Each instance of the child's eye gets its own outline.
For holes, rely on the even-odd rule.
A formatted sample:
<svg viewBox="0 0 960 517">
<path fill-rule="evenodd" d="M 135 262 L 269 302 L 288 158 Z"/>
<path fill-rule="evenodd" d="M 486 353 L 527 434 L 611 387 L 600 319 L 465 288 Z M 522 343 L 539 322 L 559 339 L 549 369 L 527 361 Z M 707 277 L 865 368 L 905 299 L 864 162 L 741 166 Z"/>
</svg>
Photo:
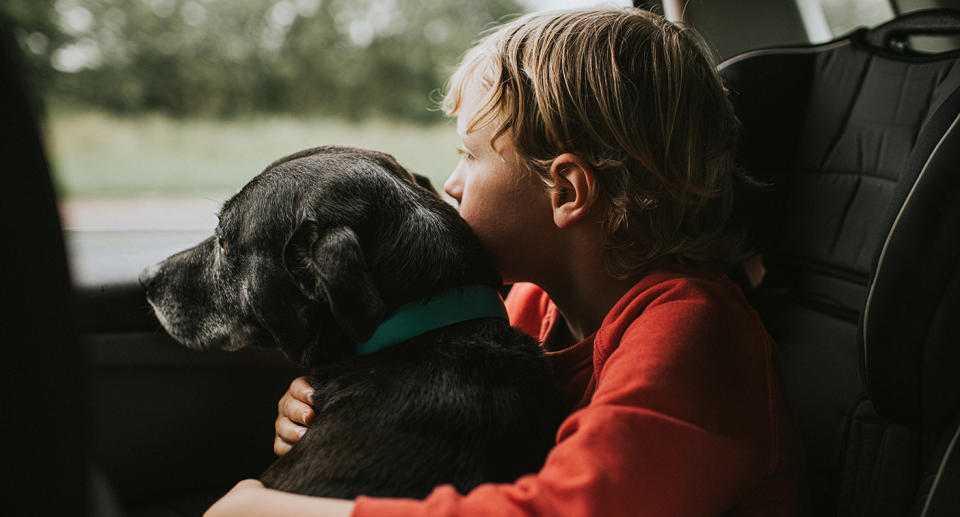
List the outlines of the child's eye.
<svg viewBox="0 0 960 517">
<path fill-rule="evenodd" d="M 461 158 L 462 159 L 467 160 L 471 160 L 473 159 L 473 155 L 467 150 L 463 147 L 458 145 L 457 149 L 457 153 Z"/>
</svg>

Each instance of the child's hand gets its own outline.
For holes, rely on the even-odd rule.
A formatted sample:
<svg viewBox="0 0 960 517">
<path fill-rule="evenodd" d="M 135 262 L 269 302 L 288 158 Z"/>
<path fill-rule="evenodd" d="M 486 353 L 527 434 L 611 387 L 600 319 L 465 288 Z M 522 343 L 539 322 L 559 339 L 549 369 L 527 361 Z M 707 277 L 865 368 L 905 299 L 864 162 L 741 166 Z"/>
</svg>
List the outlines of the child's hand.
<svg viewBox="0 0 960 517">
<path fill-rule="evenodd" d="M 306 426 L 313 418 L 314 412 L 311 406 L 311 398 L 313 391 L 308 382 L 306 377 L 298 377 L 291 383 L 290 387 L 280 400 L 278 404 L 278 417 L 275 424 L 276 434 L 274 444 L 274 452 L 279 456 L 286 454 L 302 437 L 306 430 Z"/>
</svg>

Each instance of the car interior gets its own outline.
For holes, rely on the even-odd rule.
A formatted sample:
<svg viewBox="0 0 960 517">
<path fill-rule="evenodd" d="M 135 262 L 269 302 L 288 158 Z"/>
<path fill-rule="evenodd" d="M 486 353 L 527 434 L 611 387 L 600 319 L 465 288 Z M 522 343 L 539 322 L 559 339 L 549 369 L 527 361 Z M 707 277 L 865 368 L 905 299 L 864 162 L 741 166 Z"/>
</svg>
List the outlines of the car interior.
<svg viewBox="0 0 960 517">
<path fill-rule="evenodd" d="M 956 32 L 960 26 L 960 11 L 926 10 L 907 13 L 885 24 L 818 45 L 783 47 L 745 52 L 722 63 L 719 67 L 743 125 L 741 164 L 765 186 L 743 194 L 742 217 L 764 258 L 767 278 L 749 294 L 777 345 L 781 376 L 796 415 L 806 457 L 805 515 L 947 515 L 960 509 L 939 510 L 947 498 L 955 498 L 948 470 L 957 432 L 957 386 L 946 369 L 957 337 L 947 321 L 957 310 L 958 221 L 955 128 L 960 109 L 960 72 L 957 52 L 926 54 L 910 50 L 911 35 Z"/>
<path fill-rule="evenodd" d="M 742 285 L 776 343 L 780 374 L 802 442 L 805 463 L 800 516 L 951 516 L 960 514 L 960 383 L 953 376 L 960 354 L 960 332 L 954 324 L 960 308 L 960 1 L 891 1 L 893 18 L 876 26 L 854 28 L 827 41 L 811 43 L 801 1 L 695 1 L 636 2 L 701 29 L 722 61 L 718 67 L 742 124 L 740 164 L 756 185 L 743 185 L 736 212 L 766 270 L 761 283 Z M 36 106 L 22 76 L 17 45 L 8 26 L 0 24 L 0 106 L 5 185 L 0 189 L 0 223 L 6 240 L 0 270 L 7 295 L 0 315 L 8 357 L 4 359 L 3 426 L 7 456 L 13 459 L 5 488 L 7 515 L 196 515 L 240 479 L 257 476 L 271 461 L 277 402 L 300 368 L 272 350 L 190 352 L 165 334 L 150 311 L 136 278 L 149 256 L 157 259 L 200 239 L 198 233 L 128 235 L 125 245 L 97 254 L 76 251 L 103 245 L 96 235 L 62 231 Z"/>
</svg>

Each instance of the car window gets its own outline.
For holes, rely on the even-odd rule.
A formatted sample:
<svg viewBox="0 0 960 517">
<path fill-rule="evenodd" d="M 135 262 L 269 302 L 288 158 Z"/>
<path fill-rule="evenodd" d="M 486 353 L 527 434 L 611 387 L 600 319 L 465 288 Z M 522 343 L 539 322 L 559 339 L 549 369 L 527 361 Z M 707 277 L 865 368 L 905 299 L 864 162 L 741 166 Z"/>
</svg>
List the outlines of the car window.
<svg viewBox="0 0 960 517">
<path fill-rule="evenodd" d="M 892 18 L 895 14 L 894 9 L 889 0 L 796 0 L 810 42 L 815 43 L 825 42 L 847 33 L 859 27 L 871 27 L 882 23 Z"/>
<path fill-rule="evenodd" d="M 11 21 L 23 51 L 27 75 L 38 102 L 76 283 L 96 285 L 135 278 L 139 269 L 189 244 L 214 228 L 219 205 L 273 160 L 301 149 L 332 144 L 371 148 L 394 154 L 402 164 L 429 177 L 439 191 L 457 160 L 455 126 L 438 110 L 438 99 L 448 76 L 463 53 L 487 27 L 528 11 L 594 4 L 588 1 L 510 0 L 152 0 L 4 0 L 0 9 Z"/>
<path fill-rule="evenodd" d="M 46 0 L 7 0 L 7 9 L 29 62 L 31 78 L 43 101 L 46 135 L 66 228 L 161 229 L 210 228 L 218 204 L 276 158 L 307 147 L 334 144 L 374 148 L 394 154 L 405 165 L 430 177 L 439 190 L 456 161 L 456 133 L 436 105 L 447 75 L 480 32 L 497 22 L 530 10 L 590 4 L 594 2 L 531 0 L 444 0 L 429 2 L 410 0 Z"/>
<path fill-rule="evenodd" d="M 217 204 L 276 158 L 313 145 L 337 144 L 370 147 L 393 153 L 405 164 L 440 183 L 455 161 L 455 136 L 433 102 L 449 70 L 480 30 L 497 20 L 525 10 L 525 6 L 513 0 L 478 1 L 448 0 L 426 3 L 407 0 L 173 0 L 7 0 L 6 8 L 27 57 L 34 89 L 43 97 L 45 133 L 67 228 L 176 228 L 209 225 Z"/>
</svg>

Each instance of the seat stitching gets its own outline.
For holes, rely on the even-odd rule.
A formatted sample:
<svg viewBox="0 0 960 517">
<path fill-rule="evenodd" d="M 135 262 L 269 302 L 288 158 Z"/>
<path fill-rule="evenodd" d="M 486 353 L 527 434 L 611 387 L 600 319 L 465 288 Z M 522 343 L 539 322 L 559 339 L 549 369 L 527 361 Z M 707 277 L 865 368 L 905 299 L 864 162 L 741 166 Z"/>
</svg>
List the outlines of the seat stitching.
<svg viewBox="0 0 960 517">
<path fill-rule="evenodd" d="M 831 162 L 838 149 L 839 142 L 848 129 L 851 118 L 858 101 L 862 95 L 866 77 L 874 64 L 875 58 L 872 54 L 867 56 L 867 61 L 863 68 L 859 78 L 855 93 L 852 97 L 846 113 L 840 126 L 819 165 L 819 169 L 826 169 L 827 163 Z"/>
<path fill-rule="evenodd" d="M 832 240 L 829 253 L 833 256 L 844 232 L 845 224 L 856 199 L 862 183 L 862 176 L 857 176 L 851 192 L 847 199 L 837 226 L 836 232 Z"/>
</svg>

